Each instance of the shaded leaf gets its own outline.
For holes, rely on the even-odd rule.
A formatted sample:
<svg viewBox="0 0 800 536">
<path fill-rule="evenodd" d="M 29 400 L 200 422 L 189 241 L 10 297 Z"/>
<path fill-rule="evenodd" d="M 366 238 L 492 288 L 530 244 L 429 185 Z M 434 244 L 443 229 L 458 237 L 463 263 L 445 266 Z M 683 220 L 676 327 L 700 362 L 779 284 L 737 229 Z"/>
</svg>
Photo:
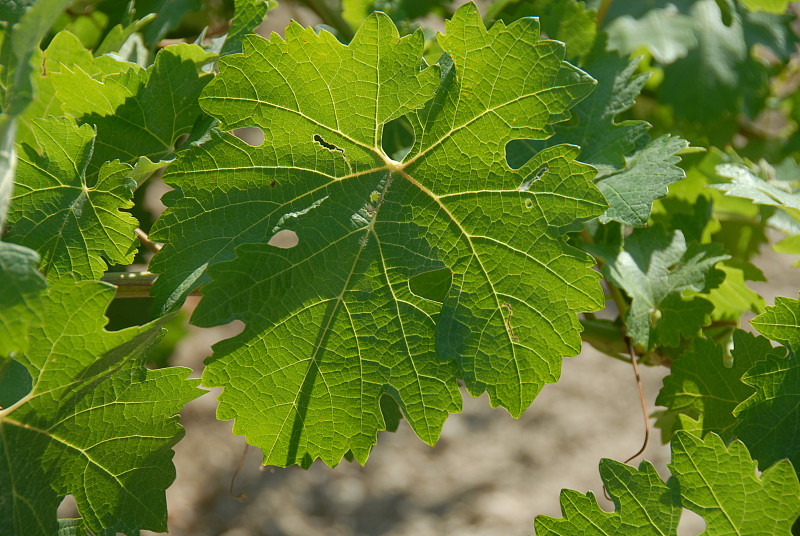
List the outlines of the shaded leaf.
<svg viewBox="0 0 800 536">
<path fill-rule="evenodd" d="M 635 343 L 650 348 L 658 344 L 677 347 L 681 337 L 693 337 L 699 332 L 700 328 L 710 322 L 711 303 L 700 297 L 684 297 L 685 291 L 705 292 L 722 282 L 723 273 L 713 268 L 717 263 L 728 258 L 718 244 L 687 243 L 682 232 L 676 229 L 671 234 L 659 225 L 645 229 L 637 229 L 625 239 L 623 249 L 617 252 L 595 249 L 591 250 L 606 263 L 602 269 L 605 276 L 616 285 L 623 289 L 633 302 L 624 317 L 628 333 Z"/>
<path fill-rule="evenodd" d="M 87 171 L 95 143 L 93 130 L 89 125 L 77 126 L 70 117 L 52 118 L 44 120 L 34 120 L 32 124 L 35 137 L 43 151 L 41 155 L 28 145 L 21 147 L 16 179 L 16 189 L 10 214 L 7 240 L 35 249 L 41 257 L 41 270 L 47 274 L 64 274 L 72 272 L 84 278 L 99 278 L 107 267 L 106 260 L 112 263 L 128 264 L 132 262 L 136 247 L 135 229 L 136 221 L 130 214 L 120 211 L 131 207 L 134 183 L 128 177 L 131 167 L 117 161 L 104 163 L 95 178 L 87 177 Z"/>
<path fill-rule="evenodd" d="M 386 15 L 371 15 L 347 47 L 328 34 L 290 24 L 285 39 L 246 36 L 243 54 L 220 59 L 220 74 L 200 99 L 206 111 L 220 120 L 224 130 L 255 125 L 264 130 L 265 143 L 255 148 L 224 132 L 184 154 L 166 170 L 164 180 L 177 189 L 163 198 L 170 208 L 154 226 L 153 237 L 167 243 L 150 265 L 160 275 L 153 292 L 165 310 L 181 302 L 187 292 L 202 282 L 204 296 L 192 319 L 198 325 L 213 325 L 240 318 L 248 325 L 241 335 L 217 345 L 204 374 L 204 384 L 225 386 L 217 413 L 222 419 L 236 419 L 233 429 L 265 452 L 265 464 L 308 466 L 316 457 L 333 466 L 349 449 L 362 464 L 385 424 L 378 401 L 384 394 L 392 397 L 415 432 L 428 443 L 436 441 L 447 414 L 460 409 L 459 376 L 475 396 L 487 390 L 492 402 L 519 416 L 545 384 L 557 380 L 561 358 L 580 349 L 578 311 L 600 308 L 602 300 L 589 257 L 565 244 L 563 233 L 605 210 L 601 194 L 591 185 L 592 168 L 576 161 L 576 146 L 556 146 L 543 151 L 519 170 L 508 168 L 504 147 L 510 139 L 544 137 L 593 86 L 591 77 L 562 61 L 563 44 L 539 40 L 538 22 L 530 18 L 485 30 L 474 4 L 460 8 L 438 41 L 446 53 L 438 67 L 420 68 L 424 40 L 421 31 L 402 39 Z M 415 143 L 403 162 L 394 161 L 381 151 L 383 126 L 405 115 L 415 130 Z M 421 273 L 447 269 L 453 274 L 442 303 L 414 295 L 408 281 Z M 299 242 L 289 249 L 268 245 L 272 238 L 285 229 L 296 233 Z"/>
<path fill-rule="evenodd" d="M 32 381 L 30 391 L 0 411 L 0 450 L 3 468 L 0 472 L 0 517 L 9 522 L 0 524 L 0 535 L 53 535 L 59 530 L 55 512 L 64 495 L 73 494 L 86 527 L 95 534 L 137 534 L 140 529 L 166 531 L 165 490 L 175 478 L 171 447 L 184 435 L 175 415 L 185 403 L 201 394 L 197 380 L 187 380 L 190 369 L 176 368 L 149 371 L 143 367 L 143 358 L 158 337 L 163 319 L 148 325 L 115 332 L 105 332 L 103 310 L 114 297 L 114 287 L 96 282 L 76 282 L 70 278 L 52 280 L 38 303 L 32 303 L 29 313 L 40 321 L 30 325 L 28 350 L 12 359 L 25 367 Z M 0 324 L 9 320 L 7 310 L 0 310 Z"/>
</svg>

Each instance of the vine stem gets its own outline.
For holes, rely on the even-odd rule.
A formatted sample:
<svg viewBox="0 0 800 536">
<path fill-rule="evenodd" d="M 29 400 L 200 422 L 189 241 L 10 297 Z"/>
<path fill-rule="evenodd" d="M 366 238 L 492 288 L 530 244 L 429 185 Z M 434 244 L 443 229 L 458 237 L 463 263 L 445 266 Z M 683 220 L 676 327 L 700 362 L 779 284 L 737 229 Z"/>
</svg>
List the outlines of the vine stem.
<svg viewBox="0 0 800 536">
<path fill-rule="evenodd" d="M 642 384 L 635 352 L 631 339 L 626 336 L 625 341 L 627 345 L 630 358 L 636 379 L 641 405 L 645 428 L 645 435 L 643 443 L 639 450 L 625 461 L 626 464 L 637 457 L 642 454 L 648 445 L 650 430 L 649 416 L 648 416 Z"/>
<path fill-rule="evenodd" d="M 150 250 L 154 253 L 157 253 L 163 246 L 163 244 L 156 243 L 149 239 L 149 237 L 141 228 L 136 228 L 135 233 L 141 244 Z"/>
<path fill-rule="evenodd" d="M 612 0 L 602 0 L 602 1 L 598 9 L 596 20 L 596 24 L 598 28 L 601 26 L 604 19 L 612 3 Z"/>
<path fill-rule="evenodd" d="M 636 379 L 645 427 L 645 436 L 641 447 L 635 454 L 626 459 L 623 463 L 628 463 L 643 453 L 647 446 L 649 441 L 650 429 L 649 417 L 647 411 L 644 394 L 635 351 L 630 337 L 625 336 L 625 341 Z M 612 502 L 612 498 L 609 496 L 604 483 L 603 488 L 603 493 L 606 499 Z"/>
</svg>

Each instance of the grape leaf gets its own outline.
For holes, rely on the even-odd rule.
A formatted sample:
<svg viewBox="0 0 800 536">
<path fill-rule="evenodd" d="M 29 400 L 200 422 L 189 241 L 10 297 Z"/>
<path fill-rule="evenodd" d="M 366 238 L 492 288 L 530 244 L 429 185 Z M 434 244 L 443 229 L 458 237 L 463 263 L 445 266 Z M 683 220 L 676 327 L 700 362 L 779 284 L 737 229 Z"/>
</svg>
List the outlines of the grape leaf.
<svg viewBox="0 0 800 536">
<path fill-rule="evenodd" d="M 800 463 L 800 443 L 797 438 L 800 427 L 800 368 L 798 364 L 800 352 L 800 301 L 778 296 L 775 306 L 767 308 L 766 312 L 753 319 L 752 326 L 764 335 L 788 347 L 790 351 L 789 358 L 785 358 L 779 353 L 769 352 L 743 376 L 742 381 L 758 390 L 753 395 L 738 406 L 733 413 L 742 420 L 736 430 L 737 436 L 748 446 L 763 468 L 782 458 L 789 458 L 796 464 Z"/>
<path fill-rule="evenodd" d="M 560 143 L 571 143 L 581 147 L 580 159 L 600 169 L 601 176 L 627 166 L 624 157 L 636 149 L 638 140 L 644 136 L 650 126 L 646 121 L 632 120 L 616 123 L 615 119 L 617 115 L 629 109 L 650 75 L 644 74 L 634 75 L 638 61 L 607 53 L 585 68 L 599 83 L 590 96 L 576 105 L 573 120 L 555 127 L 556 135 L 546 140 L 517 140 L 509 146 L 509 162 L 516 168 L 544 148 Z"/>
<path fill-rule="evenodd" d="M 0 311 L 3 311 L 3 321 L 0 325 L 0 355 L 6 356 L 14 352 L 27 352 L 28 328 L 35 323 L 35 316 L 29 313 L 37 308 L 34 304 L 38 303 L 40 291 L 45 287 L 45 280 L 38 271 L 39 257 L 34 251 L 14 244 L 0 242 L 0 273 L 4 275 L 0 282 Z"/>
<path fill-rule="evenodd" d="M 701 436 L 713 431 L 727 441 L 735 438 L 733 431 L 738 422 L 733 413 L 734 409 L 756 391 L 753 387 L 741 381 L 743 374 L 768 355 L 780 355 L 780 351 L 772 348 L 768 340 L 737 329 L 733 336 L 734 348 L 732 352 L 732 363 L 727 364 L 721 345 L 704 339 L 695 340 L 693 349 L 683 353 L 672 363 L 670 375 L 665 378 L 663 386 L 656 400 L 656 404 L 661 405 L 699 421 Z"/>
<path fill-rule="evenodd" d="M 712 304 L 700 296 L 684 297 L 684 291 L 705 292 L 719 285 L 725 275 L 714 268 L 715 264 L 728 258 L 719 244 L 699 244 L 695 242 L 686 243 L 683 231 L 675 229 L 671 234 L 659 225 L 637 230 L 625 238 L 623 250 L 619 251 L 607 248 L 590 248 L 592 252 L 604 261 L 603 274 L 616 285 L 623 289 L 632 301 L 625 318 L 628 333 L 634 342 L 648 348 L 658 345 L 678 346 L 681 336 L 689 338 L 697 334 L 701 327 L 709 323 Z"/>
<path fill-rule="evenodd" d="M 34 52 L 38 50 L 39 42 L 68 2 L 64 0 L 40 0 L 34 4 L 24 1 L 10 5 L 4 4 L 2 10 L 9 18 L 5 19 L 9 24 L 0 27 L 0 233 L 3 232 L 12 195 L 17 159 L 15 144 L 17 129 L 17 116 L 23 113 L 33 98 L 33 85 L 32 80 Z"/>
<path fill-rule="evenodd" d="M 595 182 L 611 206 L 600 218 L 601 222 L 617 221 L 634 226 L 645 226 L 650 216 L 653 200 L 665 196 L 669 185 L 678 181 L 685 177 L 685 171 L 676 165 L 682 159 L 676 154 L 690 146 L 687 141 L 667 134 L 649 142 L 646 146 L 626 159 L 626 167 L 601 177 Z"/>
<path fill-rule="evenodd" d="M 728 164 L 723 164 L 716 167 L 718 175 L 730 179 L 730 183 L 715 184 L 711 186 L 723 191 L 727 195 L 749 199 L 758 204 L 763 205 L 778 207 L 800 223 L 800 194 L 789 190 L 783 185 L 779 186 L 777 181 L 770 183 L 755 175 L 745 166 Z"/>
<path fill-rule="evenodd" d="M 655 535 L 659 536 L 675 534 L 681 512 L 680 495 L 674 479 L 664 484 L 651 462 L 644 461 L 637 469 L 610 459 L 603 459 L 600 463 L 600 473 L 607 492 L 614 502 L 615 510 L 610 513 L 600 508 L 591 491 L 585 495 L 573 490 L 565 489 L 561 492 L 561 507 L 563 518 L 559 519 L 541 515 L 535 518 L 535 529 L 538 536 L 558 535 L 567 536 L 578 534 L 593 536 Z"/>
<path fill-rule="evenodd" d="M 752 11 L 762 11 L 775 14 L 781 14 L 786 12 L 788 5 L 788 0 L 742 0 L 743 5 L 748 9 Z"/>
<path fill-rule="evenodd" d="M 735 441 L 726 447 L 720 437 L 712 433 L 701 439 L 689 433 L 677 432 L 671 443 L 672 459 L 669 468 L 679 481 L 683 505 L 701 516 L 706 522 L 706 533 L 711 534 L 741 534 L 770 536 L 778 534 L 790 534 L 792 525 L 800 512 L 800 485 L 791 464 L 784 460 L 777 462 L 757 477 L 755 464 L 742 441 Z"/>
<path fill-rule="evenodd" d="M 646 121 L 630 120 L 617 123 L 615 117 L 630 108 L 648 78 L 646 74 L 634 75 L 639 61 L 624 59 L 615 54 L 605 54 L 587 67 L 587 71 L 600 81 L 592 94 L 576 106 L 574 120 L 555 127 L 556 135 L 547 140 L 518 140 L 508 145 L 508 158 L 513 167 L 519 166 L 545 147 L 560 143 L 572 143 L 581 146 L 580 159 L 599 169 L 595 182 L 611 206 L 601 217 L 601 222 L 617 221 L 634 226 L 642 226 L 647 223 L 653 200 L 667 194 L 666 186 L 684 178 L 685 172 L 676 165 L 681 159 L 675 154 L 689 146 L 687 141 L 666 135 L 649 142 L 646 133 L 650 126 Z"/>
<path fill-rule="evenodd" d="M 163 198 L 169 209 L 154 226 L 153 236 L 167 243 L 150 265 L 159 275 L 154 291 L 160 304 L 177 304 L 189 289 L 203 282 L 204 297 L 192 318 L 197 325 L 213 325 L 240 318 L 248 325 L 241 335 L 217 345 L 204 373 L 204 385 L 225 386 L 217 415 L 236 420 L 234 429 L 265 452 L 264 464 L 308 466 L 316 457 L 333 466 L 349 449 L 362 464 L 384 425 L 378 401 L 385 394 L 391 396 L 417 434 L 431 444 L 437 439 L 448 412 L 458 411 L 462 402 L 455 379 L 460 376 L 473 396 L 488 391 L 492 405 L 502 405 L 518 417 L 545 384 L 557 380 L 562 356 L 575 354 L 580 347 L 577 311 L 601 307 L 602 301 L 589 257 L 567 245 L 562 234 L 605 210 L 601 194 L 591 185 L 592 168 L 576 161 L 577 146 L 547 148 L 518 170 L 509 169 L 503 148 L 510 139 L 549 136 L 552 123 L 569 117 L 568 108 L 591 90 L 593 80 L 563 60 L 563 43 L 539 40 L 538 22 L 530 18 L 486 30 L 473 3 L 459 8 L 439 42 L 445 52 L 440 67 L 419 68 L 424 38 L 421 32 L 402 38 L 386 15 L 371 15 L 347 47 L 328 34 L 291 24 L 282 38 L 245 37 L 243 54 L 220 59 L 220 73 L 201 98 L 202 106 L 228 129 L 256 125 L 264 131 L 265 142 L 256 148 L 220 132 L 202 146 L 181 154 L 163 177 L 176 190 Z M 392 160 L 380 150 L 382 126 L 405 114 L 415 131 L 415 144 L 402 163 Z M 419 296 L 411 290 L 411 279 L 432 271 Z M 294 247 L 270 245 L 280 234 L 294 236 Z"/>
<path fill-rule="evenodd" d="M 43 155 L 27 145 L 19 148 L 20 153 L 16 179 L 16 190 L 9 216 L 10 229 L 6 240 L 32 248 L 42 256 L 41 269 L 46 273 L 64 274 L 72 272 L 84 278 L 99 278 L 106 269 L 104 258 L 113 263 L 131 264 L 135 251 L 135 235 L 136 219 L 119 209 L 131 208 L 134 183 L 128 177 L 131 167 L 117 161 L 104 163 L 95 178 L 87 177 L 87 169 L 93 154 L 94 132 L 88 124 L 78 127 L 70 117 L 51 118 L 33 121 L 33 131 L 39 146 L 43 148 Z"/>
<path fill-rule="evenodd" d="M 697 46 L 689 51 L 686 57 L 665 67 L 664 80 L 658 91 L 660 102 L 673 106 L 676 116 L 696 125 L 713 138 L 728 140 L 737 127 L 736 115 L 742 111 L 752 117 L 762 108 L 769 93 L 767 68 L 750 53 L 752 47 L 757 44 L 769 48 L 779 57 L 787 59 L 796 41 L 786 17 L 766 14 L 742 13 L 736 6 L 712 0 L 698 0 L 682 11 L 694 20 Z M 730 9 L 725 18 L 720 8 L 721 4 Z M 691 81 L 691 91 L 687 90 L 687 81 Z"/>
<path fill-rule="evenodd" d="M 497 20 L 502 20 L 507 24 L 524 17 L 533 16 L 539 17 L 542 31 L 550 38 L 559 40 L 567 44 L 567 59 L 572 61 L 587 55 L 591 50 L 597 35 L 597 27 L 596 22 L 597 13 L 595 9 L 587 9 L 582 1 L 572 0 L 496 0 L 487 7 L 485 20 L 493 22 Z"/>
<path fill-rule="evenodd" d="M 171 159 L 175 150 L 175 145 L 181 136 L 188 135 L 202 114 L 198 101 L 199 93 L 213 76 L 199 73 L 199 68 L 214 59 L 217 55 L 208 53 L 198 46 L 183 43 L 169 46 L 159 51 L 152 66 L 145 70 L 131 63 L 127 63 L 128 68 L 122 72 L 107 74 L 107 69 L 100 69 L 100 74 L 91 74 L 78 66 L 62 66 L 60 71 L 52 74 L 52 82 L 64 110 L 74 115 L 80 124 L 91 124 L 97 129 L 97 135 L 92 161 L 87 171 L 90 176 L 97 173 L 102 163 L 116 159 L 136 167 L 136 178 L 149 174 L 162 165 L 161 161 Z"/>
<path fill-rule="evenodd" d="M 605 29 L 608 35 L 607 44 L 607 50 L 618 51 L 622 54 L 629 55 L 644 48 L 661 64 L 668 65 L 687 55 L 691 49 L 697 46 L 697 39 L 694 32 L 695 22 L 692 17 L 681 13 L 671 3 L 665 7 L 649 10 L 643 17 L 636 19 L 630 15 L 625 15 L 615 18 Z"/>
<path fill-rule="evenodd" d="M 727 321 L 738 322 L 746 310 L 758 314 L 764 312 L 765 300 L 758 293 L 747 287 L 746 281 L 766 281 L 764 274 L 755 266 L 748 262 L 730 259 L 717 265 L 718 269 L 725 273 L 725 278 L 719 286 L 709 291 L 704 297 L 714 305 L 712 313 L 712 321 Z"/>
<path fill-rule="evenodd" d="M 221 50 L 220 56 L 242 52 L 242 40 L 245 35 L 253 33 L 258 26 L 263 22 L 266 15 L 271 6 L 270 0 L 235 0 L 235 14 Z"/>
<path fill-rule="evenodd" d="M 34 86 L 36 98 L 20 117 L 20 128 L 16 139 L 18 143 L 27 143 L 33 147 L 38 148 L 30 122 L 34 119 L 65 115 L 61 101 L 57 96 L 53 81 L 53 75 L 60 72 L 64 66 L 74 70 L 79 69 L 93 77 L 100 77 L 104 75 L 122 72 L 133 66 L 125 62 L 117 61 L 108 56 L 93 57 L 92 53 L 84 47 L 78 37 L 68 31 L 64 30 L 55 35 L 44 52 L 35 56 Z"/>
<path fill-rule="evenodd" d="M 171 368 L 149 371 L 143 367 L 143 358 L 158 337 L 163 319 L 147 325 L 110 333 L 102 328 L 106 321 L 102 313 L 116 292 L 112 286 L 92 281 L 78 282 L 68 277 L 51 279 L 48 289 L 28 314 L 40 320 L 29 326 L 28 351 L 13 358 L 26 369 L 32 390 L 20 398 L 8 400 L 9 392 L 0 393 L 5 403 L 0 413 L 0 496 L 0 535 L 53 535 L 58 529 L 56 510 L 64 495 L 73 494 L 86 527 L 95 534 L 138 534 L 139 529 L 166 530 L 165 490 L 175 478 L 171 447 L 184 435 L 175 415 L 185 403 L 201 394 L 197 380 L 188 380 L 189 368 Z M 0 310 L 0 324 L 14 320 L 5 309 Z"/>
<path fill-rule="evenodd" d="M 735 441 L 727 448 L 720 437 L 712 433 L 702 439 L 681 430 L 675 434 L 671 443 L 672 460 L 668 467 L 674 476 L 664 485 L 650 462 L 643 462 L 638 471 L 613 460 L 603 459 L 600 466 L 604 482 L 615 503 L 615 513 L 606 513 L 598 507 L 591 492 L 585 495 L 569 490 L 562 491 L 562 520 L 539 515 L 535 519 L 536 534 L 541 536 L 552 534 L 572 535 L 576 534 L 613 536 L 631 534 L 677 535 L 677 524 L 681 508 L 689 508 L 706 521 L 706 535 L 744 534 L 756 536 L 771 536 L 777 534 L 790 534 L 792 525 L 800 511 L 800 484 L 789 461 L 779 461 L 757 477 L 755 465 L 743 443 Z"/>
</svg>

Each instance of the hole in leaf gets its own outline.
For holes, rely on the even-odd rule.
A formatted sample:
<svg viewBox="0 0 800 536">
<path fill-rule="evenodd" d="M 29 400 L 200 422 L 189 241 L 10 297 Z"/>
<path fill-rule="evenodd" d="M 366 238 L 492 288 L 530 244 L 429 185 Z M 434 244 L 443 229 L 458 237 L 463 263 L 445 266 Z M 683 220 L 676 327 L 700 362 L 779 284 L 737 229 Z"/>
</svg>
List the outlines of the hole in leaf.
<svg viewBox="0 0 800 536">
<path fill-rule="evenodd" d="M 0 407 L 6 408 L 17 402 L 31 391 L 33 385 L 31 376 L 26 367 L 14 359 L 15 353 L 12 352 L 7 360 L 0 361 Z"/>
<path fill-rule="evenodd" d="M 704 519 L 696 513 L 685 508 L 682 511 L 676 533 L 680 536 L 696 536 L 704 532 L 706 527 L 706 523 Z"/>
<path fill-rule="evenodd" d="M 528 176 L 526 179 L 518 188 L 521 191 L 527 191 L 530 187 L 534 181 L 539 180 L 549 169 L 548 165 L 543 165 L 545 166 L 540 167 L 536 172 Z"/>
<path fill-rule="evenodd" d="M 536 140 L 519 139 L 512 140 L 506 144 L 505 148 L 506 152 L 506 161 L 511 169 L 519 169 L 536 154 L 545 147 L 541 140 Z"/>
<path fill-rule="evenodd" d="M 66 495 L 60 504 L 57 510 L 57 514 L 59 518 L 77 518 L 79 515 L 76 501 L 72 495 Z"/>
<path fill-rule="evenodd" d="M 296 232 L 284 228 L 273 235 L 268 242 L 269 245 L 283 249 L 289 249 L 295 247 L 299 242 L 299 238 Z"/>
<path fill-rule="evenodd" d="M 244 127 L 232 131 L 233 135 L 234 135 L 252 147 L 258 147 L 262 145 L 265 138 L 264 133 L 260 128 L 252 127 Z"/>
<path fill-rule="evenodd" d="M 532 209 L 533 205 L 533 203 L 532 199 L 528 198 L 526 198 L 524 202 L 526 208 L 528 209 Z"/>
<path fill-rule="evenodd" d="M 448 267 L 431 270 L 412 276 L 409 280 L 409 287 L 412 293 L 423 298 L 438 302 L 443 302 L 451 286 L 453 273 Z"/>
<path fill-rule="evenodd" d="M 396 431 L 402 418 L 402 413 L 396 400 L 391 395 L 384 393 L 380 399 L 380 407 L 386 426 L 386 431 L 392 432 Z"/>
<path fill-rule="evenodd" d="M 414 145 L 414 137 L 413 128 L 407 117 L 401 116 L 385 124 L 383 128 L 382 137 L 382 151 L 396 161 L 402 161 Z"/>
<path fill-rule="evenodd" d="M 335 151 L 339 152 L 344 153 L 344 150 L 336 146 L 325 141 L 319 134 L 315 134 L 313 137 L 314 142 L 318 143 L 325 148 L 331 151 Z"/>
</svg>

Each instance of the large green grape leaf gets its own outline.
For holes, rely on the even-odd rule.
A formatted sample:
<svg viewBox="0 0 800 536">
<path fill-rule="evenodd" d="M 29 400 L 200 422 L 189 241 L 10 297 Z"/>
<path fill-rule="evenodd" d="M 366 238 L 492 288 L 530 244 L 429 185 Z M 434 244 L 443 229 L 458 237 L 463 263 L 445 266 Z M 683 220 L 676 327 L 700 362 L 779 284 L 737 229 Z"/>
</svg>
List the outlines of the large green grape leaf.
<svg viewBox="0 0 800 536">
<path fill-rule="evenodd" d="M 132 63 L 125 63 L 126 69 L 121 72 L 111 72 L 104 66 L 93 66 L 93 72 L 78 65 L 62 67 L 50 76 L 63 110 L 75 116 L 80 124 L 91 124 L 98 130 L 93 157 L 87 172 L 93 176 L 103 163 L 117 159 L 124 163 L 137 166 L 137 175 L 145 175 L 162 166 L 159 162 L 173 158 L 176 144 L 182 137 L 190 134 L 195 124 L 202 115 L 198 100 L 201 91 L 212 77 L 209 73 L 202 73 L 199 69 L 217 56 L 205 51 L 199 46 L 182 43 L 169 46 L 159 51 L 151 67 L 143 69 Z M 93 62 L 109 62 L 108 57 L 100 57 Z"/>
<path fill-rule="evenodd" d="M 772 352 L 764 354 L 762 359 L 743 376 L 742 381 L 756 389 L 755 393 L 736 408 L 734 412 L 741 421 L 736 430 L 737 437 L 746 443 L 762 468 L 780 459 L 789 457 L 797 467 L 800 462 L 800 443 L 797 438 L 800 424 L 800 368 L 797 361 L 800 354 L 800 301 L 778 296 L 775 306 L 767 308 L 766 312 L 753 319 L 752 326 L 763 334 L 789 348 L 789 358 L 784 358 L 780 353 Z"/>
<path fill-rule="evenodd" d="M 767 339 L 737 329 L 733 336 L 734 347 L 731 356 L 731 361 L 727 361 L 719 344 L 703 339 L 695 340 L 693 350 L 682 353 L 673 363 L 655 402 L 698 422 L 690 425 L 692 429 L 699 429 L 703 435 L 712 431 L 727 440 L 734 439 L 734 428 L 739 420 L 733 416 L 734 409 L 756 391 L 753 387 L 741 381 L 742 376 L 755 364 L 770 355 L 781 356 L 781 350 L 773 348 Z M 677 422 L 686 422 L 682 416 Z"/>
<path fill-rule="evenodd" d="M 200 101 L 227 129 L 256 125 L 264 131 L 265 143 L 255 148 L 224 132 L 181 156 L 165 171 L 164 180 L 176 190 L 163 198 L 170 208 L 154 226 L 153 237 L 167 244 L 154 258 L 150 268 L 160 274 L 154 289 L 158 302 L 169 308 L 202 282 L 204 296 L 192 320 L 203 327 L 240 318 L 248 324 L 243 334 L 217 345 L 203 376 L 205 385 L 225 386 L 217 415 L 236 421 L 234 430 L 265 451 L 264 464 L 309 464 L 316 458 L 335 465 L 349 449 L 363 463 L 384 424 L 378 400 L 391 396 L 419 437 L 434 443 L 448 412 L 459 411 L 461 400 L 456 381 L 460 376 L 473 396 L 488 391 L 492 405 L 502 405 L 517 417 L 546 383 L 557 381 L 562 356 L 575 354 L 580 348 L 578 311 L 599 308 L 603 301 L 588 257 L 565 244 L 563 233 L 604 211 L 604 200 L 591 182 L 593 168 L 576 161 L 578 147 L 560 145 L 541 152 L 519 170 L 508 168 L 504 148 L 510 139 L 545 137 L 552 133 L 551 124 L 569 117 L 568 108 L 592 89 L 592 79 L 563 61 L 563 44 L 539 39 L 538 21 L 530 18 L 486 30 L 474 5 L 459 8 L 439 42 L 446 54 L 439 67 L 420 68 L 423 40 L 421 32 L 402 38 L 385 14 L 371 15 L 347 47 L 328 34 L 290 24 L 284 40 L 246 37 L 243 54 L 221 59 L 220 73 Z M 381 149 L 382 128 L 404 114 L 413 126 L 416 141 L 403 162 L 392 161 Z"/>
<path fill-rule="evenodd" d="M 675 536 L 682 507 L 692 510 L 706 521 L 706 535 L 727 535 L 772 536 L 778 534 L 790 534 L 792 525 L 800 512 L 800 484 L 789 461 L 781 461 L 768 468 L 759 476 L 746 447 L 739 440 L 726 447 L 720 437 L 712 433 L 702 439 L 683 431 L 676 433 L 671 443 L 672 460 L 669 467 L 673 476 L 665 485 L 649 462 L 643 462 L 637 470 L 608 458 L 601 461 L 600 470 L 606 487 L 616 506 L 613 513 L 604 512 L 597 504 L 592 493 L 584 495 L 571 490 L 563 490 L 561 501 L 563 520 L 537 515 L 535 522 L 537 536 L 564 535 L 609 536 L 650 534 L 662 536 Z"/>
<path fill-rule="evenodd" d="M 49 289 L 42 291 L 38 302 L 28 301 L 27 316 L 39 321 L 30 322 L 26 352 L 14 355 L 4 373 L 18 375 L 15 382 L 0 382 L 0 401 L 0 506 L 0 535 L 53 536 L 58 530 L 56 511 L 65 494 L 74 496 L 86 527 L 95 534 L 112 535 L 121 532 L 132 536 L 142 529 L 166 531 L 166 511 L 165 490 L 175 478 L 171 448 L 184 434 L 174 415 L 190 400 L 202 393 L 196 380 L 188 380 L 189 368 L 169 368 L 152 371 L 145 369 L 142 361 L 159 335 L 164 320 L 111 333 L 102 329 L 107 320 L 102 314 L 116 292 L 112 286 L 92 281 L 78 282 L 69 277 L 50 279 Z M 7 325 L 19 311 L 1 309 L 0 325 Z M 19 384 L 27 384 L 29 392 L 19 392 Z M 15 274 L 4 272 L 0 280 Z"/>
<path fill-rule="evenodd" d="M 632 301 L 625 315 L 626 330 L 634 343 L 649 348 L 655 345 L 678 346 L 681 336 L 689 338 L 697 334 L 701 327 L 709 323 L 712 304 L 700 296 L 684 296 L 686 291 L 705 292 L 721 283 L 724 274 L 714 268 L 715 264 L 728 258 L 719 244 L 701 244 L 687 241 L 682 230 L 674 229 L 671 233 L 660 225 L 636 230 L 624 240 L 624 247 L 620 250 L 609 248 L 591 248 L 596 256 L 604 261 L 603 274 L 613 283 L 623 289 Z"/>
<path fill-rule="evenodd" d="M 84 278 L 99 278 L 106 269 L 106 259 L 112 263 L 129 264 L 133 261 L 136 240 L 134 232 L 136 221 L 131 215 L 120 210 L 132 207 L 134 182 L 127 177 L 132 167 L 118 161 L 104 163 L 95 177 L 87 177 L 87 169 L 93 157 L 94 132 L 90 125 L 77 126 L 70 117 L 51 117 L 44 120 L 34 120 L 32 126 L 38 145 L 44 149 L 42 155 L 28 145 L 19 147 L 19 162 L 16 177 L 16 189 L 9 217 L 10 229 L 7 240 L 32 248 L 42 256 L 41 269 L 46 273 L 64 274 L 72 272 Z"/>
</svg>

